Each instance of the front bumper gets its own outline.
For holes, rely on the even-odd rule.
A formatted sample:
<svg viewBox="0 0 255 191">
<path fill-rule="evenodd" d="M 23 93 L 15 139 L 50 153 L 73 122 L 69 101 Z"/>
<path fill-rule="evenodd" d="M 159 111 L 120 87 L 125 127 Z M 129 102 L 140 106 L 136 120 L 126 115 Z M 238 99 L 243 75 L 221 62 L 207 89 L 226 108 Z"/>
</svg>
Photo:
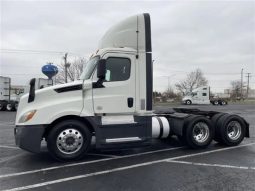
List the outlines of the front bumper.
<svg viewBox="0 0 255 191">
<path fill-rule="evenodd" d="M 41 148 L 41 143 L 43 135 L 45 131 L 45 126 L 43 125 L 29 125 L 25 126 L 16 126 L 14 130 L 15 140 L 17 146 L 25 150 L 35 153 L 39 153 Z"/>
</svg>

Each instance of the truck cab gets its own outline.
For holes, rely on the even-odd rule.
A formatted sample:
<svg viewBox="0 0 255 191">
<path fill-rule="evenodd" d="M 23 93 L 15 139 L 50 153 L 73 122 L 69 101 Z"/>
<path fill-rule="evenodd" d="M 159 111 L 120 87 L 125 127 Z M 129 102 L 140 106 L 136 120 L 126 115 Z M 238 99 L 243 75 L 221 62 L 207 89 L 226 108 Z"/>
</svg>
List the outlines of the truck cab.
<svg viewBox="0 0 255 191">
<path fill-rule="evenodd" d="M 14 133 L 16 143 L 21 149 L 36 153 L 40 152 L 42 138 L 46 140 L 48 150 L 53 157 L 59 160 L 68 161 L 81 158 L 87 153 L 92 143 L 92 137 L 95 137 L 96 149 L 117 149 L 139 147 L 151 145 L 153 138 L 167 138 L 174 134 L 187 140 L 190 147 L 197 148 L 205 148 L 210 144 L 214 136 L 215 128 L 210 120 L 218 112 L 205 112 L 185 110 L 176 110 L 176 112 L 153 112 L 152 107 L 153 78 L 152 63 L 151 32 L 150 14 L 145 13 L 130 17 L 110 28 L 99 42 L 98 50 L 91 57 L 78 81 L 35 90 L 36 79 L 31 79 L 29 93 L 21 97 L 16 117 L 16 125 Z M 231 142 L 225 140 L 230 145 L 239 144 L 248 133 L 248 127 L 243 119 L 239 117 L 232 118 L 239 124 L 241 134 Z M 216 115 L 217 120 L 224 115 Z"/>
<path fill-rule="evenodd" d="M 210 92 L 210 87 L 206 86 L 202 86 L 204 87 L 200 87 L 195 89 L 191 92 L 187 93 L 183 98 L 182 101 L 183 103 L 188 105 L 193 104 L 210 104 L 210 98 L 209 100 Z"/>
</svg>

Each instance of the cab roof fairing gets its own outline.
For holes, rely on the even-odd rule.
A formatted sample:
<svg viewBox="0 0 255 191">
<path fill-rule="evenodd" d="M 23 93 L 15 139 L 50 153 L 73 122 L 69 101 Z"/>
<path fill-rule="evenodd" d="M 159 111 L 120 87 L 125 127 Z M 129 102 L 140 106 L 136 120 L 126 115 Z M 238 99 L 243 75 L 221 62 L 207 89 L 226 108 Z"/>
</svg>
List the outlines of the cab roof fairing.
<svg viewBox="0 0 255 191">
<path fill-rule="evenodd" d="M 134 49 L 138 52 L 151 52 L 151 37 L 150 18 L 149 14 L 145 13 L 141 14 L 130 17 L 126 19 L 111 27 L 105 34 L 102 38 L 99 43 L 99 49 L 112 48 L 122 48 L 126 47 L 129 48 Z"/>
</svg>

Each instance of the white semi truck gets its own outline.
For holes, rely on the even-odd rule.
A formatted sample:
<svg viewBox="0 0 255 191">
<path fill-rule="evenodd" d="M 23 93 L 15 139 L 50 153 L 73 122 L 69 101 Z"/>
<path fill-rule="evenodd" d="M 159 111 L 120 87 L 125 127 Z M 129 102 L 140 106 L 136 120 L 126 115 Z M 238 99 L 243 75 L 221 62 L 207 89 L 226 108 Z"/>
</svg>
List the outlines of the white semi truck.
<svg viewBox="0 0 255 191">
<path fill-rule="evenodd" d="M 225 105 L 228 103 L 226 98 L 221 97 L 217 96 L 212 96 L 210 91 L 210 87 L 208 86 L 203 86 L 195 89 L 191 92 L 187 93 L 182 99 L 182 103 L 187 105 L 196 104 L 210 104 L 210 103 L 214 105 Z"/>
<path fill-rule="evenodd" d="M 29 93 L 21 97 L 16 117 L 15 137 L 17 146 L 31 152 L 40 152 L 42 138 L 46 140 L 49 153 L 58 160 L 69 161 L 83 157 L 87 152 L 91 144 L 92 137 L 95 136 L 96 148 L 103 149 L 116 149 L 147 146 L 151 144 L 153 138 L 168 138 L 172 135 L 176 135 L 187 143 L 191 148 L 206 148 L 213 139 L 226 145 L 231 146 L 239 144 L 245 137 L 249 137 L 249 124 L 240 116 L 212 111 L 202 111 L 195 109 L 176 108 L 173 112 L 152 111 L 152 104 L 153 77 L 152 62 L 151 31 L 150 14 L 139 14 L 126 19 L 108 30 L 99 43 L 99 48 L 89 60 L 86 67 L 81 76 L 80 80 L 70 83 L 49 87 L 35 91 L 35 79 L 31 80 Z"/>
<path fill-rule="evenodd" d="M 6 111 L 4 110 L 11 111 L 16 111 L 18 107 L 20 97 L 25 93 L 27 93 L 29 89 L 29 85 L 26 86 L 22 92 L 18 92 L 17 94 L 12 94 L 11 91 L 11 78 L 9 77 L 0 76 L 0 111 Z M 40 78 L 36 78 L 35 89 L 40 89 L 45 87 L 52 86 L 53 81 L 48 79 Z"/>
</svg>

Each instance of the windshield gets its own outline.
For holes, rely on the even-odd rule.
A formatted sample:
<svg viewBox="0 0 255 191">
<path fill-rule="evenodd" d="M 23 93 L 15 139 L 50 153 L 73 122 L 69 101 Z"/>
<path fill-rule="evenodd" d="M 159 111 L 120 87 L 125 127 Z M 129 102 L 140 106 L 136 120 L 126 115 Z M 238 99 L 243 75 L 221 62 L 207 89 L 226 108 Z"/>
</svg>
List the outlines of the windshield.
<svg viewBox="0 0 255 191">
<path fill-rule="evenodd" d="M 93 72 L 95 67 L 96 67 L 97 61 L 99 60 L 99 56 L 98 56 L 91 58 L 86 64 L 86 65 L 80 77 L 80 79 L 86 80 L 90 78 Z"/>
</svg>

